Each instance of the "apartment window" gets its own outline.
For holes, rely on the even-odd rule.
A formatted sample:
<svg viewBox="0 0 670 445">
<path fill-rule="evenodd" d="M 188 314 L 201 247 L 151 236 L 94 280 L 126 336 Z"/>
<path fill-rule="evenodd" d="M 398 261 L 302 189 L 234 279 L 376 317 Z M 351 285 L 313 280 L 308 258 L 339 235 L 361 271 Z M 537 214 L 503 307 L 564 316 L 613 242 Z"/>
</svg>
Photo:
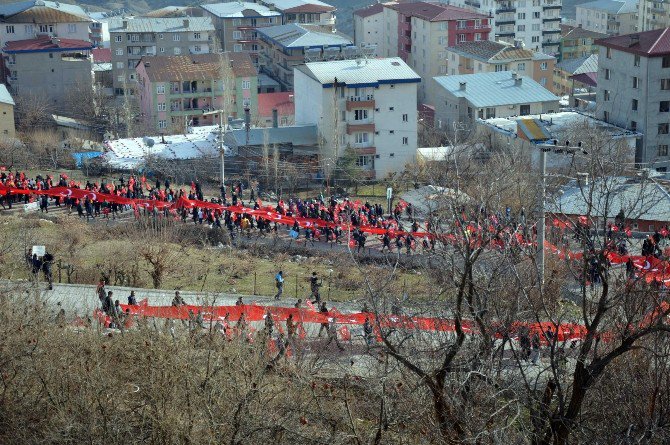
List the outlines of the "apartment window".
<svg viewBox="0 0 670 445">
<path fill-rule="evenodd" d="M 636 131 L 637 129 L 637 122 L 635 121 L 631 121 L 630 124 L 630 130 L 632 131 Z"/>
<path fill-rule="evenodd" d="M 546 71 L 548 68 L 548 63 L 546 62 L 542 62 L 540 66 L 541 70 Z"/>
<path fill-rule="evenodd" d="M 517 31 L 522 32 L 526 31 L 525 30 L 525 25 L 518 25 L 517 27 Z"/>
<path fill-rule="evenodd" d="M 196 32 L 195 34 L 194 32 L 194 40 L 200 40 L 201 38 L 201 33 Z"/>
<path fill-rule="evenodd" d="M 358 110 L 354 110 L 354 120 L 359 121 L 368 119 L 368 110 L 362 109 Z"/>
<path fill-rule="evenodd" d="M 395 134 L 395 130 L 389 130 L 389 134 Z"/>
<path fill-rule="evenodd" d="M 607 53 L 605 54 L 607 59 L 611 59 L 611 49 L 608 47 L 607 47 L 605 52 Z"/>
<path fill-rule="evenodd" d="M 117 35 L 116 37 L 115 35 L 115 42 L 119 43 L 122 42 L 122 37 L 121 35 Z"/>
<path fill-rule="evenodd" d="M 165 52 L 165 48 L 164 47 L 160 47 L 159 50 L 160 53 L 164 53 Z"/>
<path fill-rule="evenodd" d="M 53 32 L 53 25 L 39 25 L 39 32 L 42 33 L 49 33 Z"/>
<path fill-rule="evenodd" d="M 240 40 L 242 38 L 242 34 L 241 31 L 233 31 L 233 39 L 238 40 Z"/>
<path fill-rule="evenodd" d="M 159 39 L 162 40 L 164 39 L 164 36 L 161 32 L 159 35 Z"/>
<path fill-rule="evenodd" d="M 508 66 L 504 64 L 496 64 L 494 68 L 495 72 L 499 72 L 508 71 Z"/>
<path fill-rule="evenodd" d="M 137 34 L 131 34 L 128 36 L 128 40 L 131 42 L 139 42 L 140 38 L 141 37 Z"/>
<path fill-rule="evenodd" d="M 608 90 L 603 90 L 603 100 L 605 101 L 609 101 L 610 99 L 610 91 Z"/>
<path fill-rule="evenodd" d="M 520 20 L 525 20 L 525 13 L 518 13 L 517 18 Z"/>
<path fill-rule="evenodd" d="M 173 34 L 173 41 L 180 41 L 180 35 L 178 34 Z"/>
<path fill-rule="evenodd" d="M 369 165 L 371 165 L 373 161 L 372 156 L 358 156 L 356 163 L 357 166 L 362 167 Z"/>
<path fill-rule="evenodd" d="M 158 85 L 156 91 L 157 89 L 157 94 L 165 94 L 165 86 L 163 85 Z"/>
<path fill-rule="evenodd" d="M 402 117 L 402 121 L 404 122 L 408 122 L 408 114 L 403 114 Z"/>
<path fill-rule="evenodd" d="M 662 123 L 658 124 L 658 134 L 661 135 L 669 134 L 669 130 L 670 126 L 668 123 Z"/>
<path fill-rule="evenodd" d="M 240 44 L 235 44 L 234 47 L 234 52 L 242 52 L 242 45 Z"/>
<path fill-rule="evenodd" d="M 457 29 L 466 29 L 467 25 L 466 27 L 467 22 L 464 20 L 458 20 L 457 23 Z"/>
<path fill-rule="evenodd" d="M 545 77 L 543 77 L 540 79 L 540 83 L 542 86 L 546 86 L 547 80 Z"/>
<path fill-rule="evenodd" d="M 123 49 L 121 48 L 117 48 L 116 51 L 116 55 L 118 56 L 122 56 L 123 54 Z"/>
<path fill-rule="evenodd" d="M 525 71 L 525 63 L 518 63 L 517 68 L 518 71 Z"/>
<path fill-rule="evenodd" d="M 533 18 L 535 19 L 539 19 L 540 17 L 540 12 L 533 12 Z"/>
<path fill-rule="evenodd" d="M 466 35 L 464 34 L 459 34 L 458 37 L 458 41 L 461 42 L 465 42 L 466 40 Z"/>
<path fill-rule="evenodd" d="M 610 70 L 609 69 L 605 69 L 604 72 L 604 77 L 606 80 L 610 80 L 611 76 Z"/>
<path fill-rule="evenodd" d="M 167 124 L 165 120 L 159 120 L 158 122 L 158 126 L 160 129 L 164 129 L 167 128 Z"/>
<path fill-rule="evenodd" d="M 233 19 L 233 26 L 241 26 L 241 19 L 237 18 Z"/>
<path fill-rule="evenodd" d="M 661 101 L 659 105 L 659 112 L 670 112 L 670 101 Z"/>
<path fill-rule="evenodd" d="M 659 157 L 663 157 L 668 156 L 668 145 L 666 144 L 662 144 L 664 145 L 658 145 L 657 149 L 657 153 Z"/>
<path fill-rule="evenodd" d="M 639 87 L 639 78 L 634 76 L 632 78 L 632 86 L 634 89 L 638 89 Z"/>
<path fill-rule="evenodd" d="M 670 79 L 661 79 L 661 90 L 670 90 Z"/>
<path fill-rule="evenodd" d="M 475 41 L 481 41 L 482 39 L 482 34 L 480 33 L 475 33 Z"/>
<path fill-rule="evenodd" d="M 201 46 L 197 45 L 195 45 L 194 48 L 194 52 L 201 52 Z"/>
<path fill-rule="evenodd" d="M 181 53 L 181 48 L 177 47 L 173 48 L 173 51 L 175 55 L 180 55 Z"/>
<path fill-rule="evenodd" d="M 538 36 L 532 36 L 531 39 L 532 43 L 539 43 L 540 39 L 540 37 Z"/>
<path fill-rule="evenodd" d="M 124 65 L 124 63 L 120 61 L 116 63 L 116 68 L 119 69 L 123 69 Z"/>
<path fill-rule="evenodd" d="M 524 104 L 526 105 L 520 105 L 520 115 L 530 115 L 530 105 L 528 104 Z"/>
<path fill-rule="evenodd" d="M 638 55 L 634 55 L 634 65 L 635 67 L 639 67 L 640 65 L 640 56 Z"/>
<path fill-rule="evenodd" d="M 665 68 L 669 68 L 670 66 L 670 56 L 664 56 L 662 59 L 662 67 Z"/>
<path fill-rule="evenodd" d="M 358 132 L 360 133 L 355 133 L 355 143 L 360 144 L 367 143 L 369 140 L 369 135 L 368 133 Z"/>
<path fill-rule="evenodd" d="M 118 75 L 117 77 L 117 81 L 120 82 L 124 82 L 125 78 L 126 77 L 122 74 L 123 75 Z"/>
<path fill-rule="evenodd" d="M 532 31 L 540 31 L 540 24 L 532 24 L 531 27 Z"/>
<path fill-rule="evenodd" d="M 14 34 L 15 32 L 14 26 L 12 25 L 7 25 L 6 28 L 6 33 L 9 34 Z"/>
<path fill-rule="evenodd" d="M 408 137 L 403 137 L 402 140 L 402 145 L 408 145 Z"/>
<path fill-rule="evenodd" d="M 32 24 L 26 24 L 28 25 L 24 25 L 24 28 L 25 34 L 32 35 L 34 31 L 34 28 Z"/>
<path fill-rule="evenodd" d="M 474 25 L 475 29 L 480 29 L 481 27 L 481 19 L 475 19 L 475 23 Z"/>
<path fill-rule="evenodd" d="M 389 107 L 389 111 L 394 111 L 394 107 Z"/>
<path fill-rule="evenodd" d="M 166 111 L 166 103 L 162 102 L 161 102 L 157 104 L 157 110 L 160 111 Z"/>
<path fill-rule="evenodd" d="M 448 30 L 447 29 L 447 22 L 440 22 L 439 29 L 439 30 L 444 31 Z"/>
<path fill-rule="evenodd" d="M 638 100 L 636 99 L 632 99 L 631 108 L 632 111 L 638 111 Z"/>
<path fill-rule="evenodd" d="M 447 41 L 447 37 L 445 36 L 440 36 L 438 40 L 439 45 L 445 45 Z"/>
<path fill-rule="evenodd" d="M 129 75 L 129 80 L 134 81 L 135 79 L 135 75 L 136 74 L 132 73 L 130 74 Z"/>
<path fill-rule="evenodd" d="M 247 90 L 251 89 L 250 88 L 250 84 L 251 82 L 247 80 L 248 81 L 242 81 L 242 89 Z"/>
</svg>

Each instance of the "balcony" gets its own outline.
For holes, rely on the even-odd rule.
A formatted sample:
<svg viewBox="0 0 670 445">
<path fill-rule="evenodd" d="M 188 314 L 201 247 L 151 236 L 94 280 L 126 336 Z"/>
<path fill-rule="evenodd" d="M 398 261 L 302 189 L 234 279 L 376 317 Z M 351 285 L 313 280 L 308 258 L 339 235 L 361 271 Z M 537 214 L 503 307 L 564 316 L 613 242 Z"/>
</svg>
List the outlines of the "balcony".
<svg viewBox="0 0 670 445">
<path fill-rule="evenodd" d="M 663 8 L 650 7 L 649 10 L 650 11 L 653 13 L 657 13 L 661 14 L 666 12 L 667 11 Z"/>
<path fill-rule="evenodd" d="M 509 13 L 514 13 L 516 12 L 516 8 L 512 7 L 502 7 L 504 8 L 499 8 L 495 10 L 496 14 Z M 560 6 L 559 7 L 560 9 Z"/>
<path fill-rule="evenodd" d="M 556 9 L 560 10 L 562 7 L 560 4 L 558 5 L 545 5 L 543 6 L 543 10 L 549 10 Z"/>
<path fill-rule="evenodd" d="M 505 37 L 514 37 L 515 35 L 515 33 L 513 32 L 500 32 L 495 35 L 498 37 L 504 38 Z"/>
<path fill-rule="evenodd" d="M 370 133 L 375 131 L 375 124 L 373 123 L 367 123 L 365 124 L 347 124 L 347 134 L 350 135 L 357 132 Z"/>
<path fill-rule="evenodd" d="M 554 17 L 550 18 L 545 18 L 541 21 L 544 23 L 551 22 L 559 22 L 561 21 L 561 17 Z"/>
<path fill-rule="evenodd" d="M 355 154 L 359 156 L 370 155 L 376 155 L 376 147 L 372 147 L 354 148 Z"/>
<path fill-rule="evenodd" d="M 473 0 L 465 0 L 464 2 L 465 4 L 476 8 L 480 8 L 481 7 L 481 3 L 479 1 Z"/>
<path fill-rule="evenodd" d="M 555 29 L 551 30 L 548 30 L 542 31 L 542 35 L 560 34 L 561 32 L 561 30 L 559 29 Z"/>
<path fill-rule="evenodd" d="M 496 25 L 501 25 L 499 26 L 508 25 L 513 25 L 516 23 L 515 20 L 500 20 L 496 22 Z"/>
<path fill-rule="evenodd" d="M 375 107 L 375 103 L 374 99 L 360 100 L 361 98 L 350 97 L 346 102 L 346 110 L 351 111 L 355 109 L 369 109 Z"/>
<path fill-rule="evenodd" d="M 553 46 L 558 46 L 560 42 L 558 41 L 544 41 L 546 42 L 542 42 L 542 47 Z"/>
</svg>

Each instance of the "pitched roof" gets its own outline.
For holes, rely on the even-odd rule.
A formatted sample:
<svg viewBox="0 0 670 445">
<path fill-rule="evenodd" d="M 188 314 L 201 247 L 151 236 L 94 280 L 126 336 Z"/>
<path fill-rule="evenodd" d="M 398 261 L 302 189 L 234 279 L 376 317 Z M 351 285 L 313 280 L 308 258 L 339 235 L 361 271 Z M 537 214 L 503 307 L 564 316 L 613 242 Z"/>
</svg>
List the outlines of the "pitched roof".
<svg viewBox="0 0 670 445">
<path fill-rule="evenodd" d="M 460 43 L 453 47 L 449 47 L 448 50 L 459 54 L 468 57 L 485 62 L 498 62 L 522 60 L 526 59 L 539 60 L 549 60 L 554 59 L 554 57 L 523 48 L 518 48 L 512 45 L 500 42 L 484 40 L 480 41 L 473 41 Z"/>
<path fill-rule="evenodd" d="M 561 70 L 572 74 L 573 75 L 584 73 L 598 72 L 598 57 L 597 53 L 592 55 L 583 57 L 575 59 L 565 60 L 557 64 L 556 67 Z"/>
<path fill-rule="evenodd" d="M 596 72 L 586 72 L 570 76 L 575 81 L 593 87 L 597 87 L 597 83 L 598 73 Z"/>
<path fill-rule="evenodd" d="M 647 57 L 658 57 L 666 55 L 670 55 L 670 28 L 664 28 L 644 32 L 615 36 L 597 40 L 593 43 L 603 46 L 625 52 L 641 55 Z"/>
<path fill-rule="evenodd" d="M 91 50 L 93 47 L 92 43 L 86 41 L 69 39 L 60 39 L 62 38 L 53 39 L 47 36 L 43 36 L 33 39 L 6 42 L 2 50 L 6 53 L 48 52 L 71 51 L 78 50 L 82 51 L 87 50 Z"/>
<path fill-rule="evenodd" d="M 307 63 L 303 65 L 296 66 L 295 69 L 300 71 L 322 84 L 325 89 L 333 86 L 335 78 L 339 84 L 345 84 L 350 87 L 355 86 L 376 86 L 380 84 L 401 83 L 418 83 L 422 79 L 400 58 L 396 56 L 391 58 L 369 59 L 364 61 L 348 60 L 343 60 Z"/>
<path fill-rule="evenodd" d="M 213 31 L 215 29 L 210 17 L 190 17 L 188 18 L 114 18 L 109 20 L 109 32 L 128 32 L 133 33 L 156 32 L 184 32 Z M 127 28 L 123 27 L 123 22 L 127 22 Z"/>
<path fill-rule="evenodd" d="M 488 18 L 488 15 L 473 12 L 465 9 L 443 4 L 424 2 L 415 2 L 413 3 L 398 3 L 386 4 L 383 6 L 396 10 L 402 15 L 414 17 L 433 22 L 465 19 Z"/>
<path fill-rule="evenodd" d="M 0 5 L 0 18 L 3 22 L 18 23 L 37 23 L 87 22 L 92 20 L 80 6 L 58 2 L 54 2 L 43 0 L 30 0 L 21 2 Z"/>
<path fill-rule="evenodd" d="M 204 80 L 215 79 L 221 77 L 221 63 L 223 59 L 220 54 L 208 53 L 210 54 L 196 54 L 173 56 L 159 56 L 143 57 L 139 63 L 143 65 L 148 77 L 151 82 L 162 82 Z M 249 77 L 257 75 L 248 53 L 239 53 L 229 52 L 228 54 L 235 77 Z"/>
<path fill-rule="evenodd" d="M 200 7 L 219 18 L 231 18 L 254 17 L 270 17 L 281 16 L 281 13 L 272 10 L 266 6 L 259 4 L 248 2 L 236 2 L 232 2 L 200 5 Z"/>
<path fill-rule="evenodd" d="M 4 84 L 0 84 L 0 103 L 8 104 L 13 106 L 16 104 L 15 103 L 11 95 Z"/>
<path fill-rule="evenodd" d="M 635 13 L 637 10 L 637 6 L 638 2 L 633 0 L 624 1 L 622 0 L 596 0 L 594 1 L 577 5 L 577 7 L 582 8 L 604 11 L 610 14 L 614 14 Z"/>
<path fill-rule="evenodd" d="M 272 110 L 277 109 L 279 115 L 293 115 L 295 112 L 295 102 L 292 100 L 293 94 L 292 92 L 276 92 L 274 93 L 264 93 L 258 94 L 258 115 L 262 117 L 267 117 L 272 116 Z"/>
<path fill-rule="evenodd" d="M 572 39 L 583 39 L 589 38 L 593 39 L 606 38 L 608 35 L 604 33 L 600 33 L 584 29 L 583 27 L 579 26 L 575 26 L 560 24 L 561 34 L 561 38 Z"/>
<path fill-rule="evenodd" d="M 559 98 L 531 78 L 519 75 L 520 83 L 513 78 L 516 73 L 504 72 L 483 73 L 463 75 L 437 76 L 433 78 L 437 84 L 454 96 L 466 98 L 476 108 L 554 101 L 558 102 Z M 460 83 L 465 83 L 465 89 L 461 89 Z"/>
<path fill-rule="evenodd" d="M 192 12 L 200 9 L 196 7 L 184 6 L 166 6 L 161 8 L 147 12 L 141 16 L 144 17 L 149 17 L 160 18 L 175 17 L 198 16 Z"/>
<path fill-rule="evenodd" d="M 91 52 L 93 59 L 95 63 L 111 63 L 111 59 L 112 57 L 110 48 L 94 48 Z"/>
<path fill-rule="evenodd" d="M 265 3 L 285 13 L 312 12 L 312 13 L 319 12 L 324 12 L 335 11 L 336 8 L 329 4 L 318 0 L 264 0 Z"/>
<path fill-rule="evenodd" d="M 375 3 L 375 4 L 367 6 L 363 8 L 357 10 L 352 14 L 363 18 L 378 14 L 383 12 L 384 6 L 382 3 Z"/>
<path fill-rule="evenodd" d="M 324 30 L 323 28 L 318 26 L 292 23 L 290 24 L 259 28 L 255 31 L 265 40 L 287 48 L 321 47 L 334 46 L 347 46 L 353 44 L 352 40 L 345 35 Z"/>
</svg>

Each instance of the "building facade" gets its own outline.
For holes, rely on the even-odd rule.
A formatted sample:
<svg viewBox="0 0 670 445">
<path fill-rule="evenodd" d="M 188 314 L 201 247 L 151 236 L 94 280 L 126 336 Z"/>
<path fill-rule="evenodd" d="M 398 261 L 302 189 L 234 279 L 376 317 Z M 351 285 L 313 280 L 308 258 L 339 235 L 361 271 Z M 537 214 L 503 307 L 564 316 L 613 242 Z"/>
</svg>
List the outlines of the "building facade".
<svg viewBox="0 0 670 445">
<path fill-rule="evenodd" d="M 210 18 L 204 17 L 190 17 L 188 18 L 114 18 L 109 21 L 110 44 L 112 52 L 113 76 L 113 87 L 116 95 L 123 95 L 127 89 L 129 94 L 133 94 L 136 81 L 135 67 L 143 57 L 210 53 L 215 49 L 214 34 L 214 27 Z"/>
<path fill-rule="evenodd" d="M 452 75 L 474 74 L 491 72 L 514 71 L 519 75 L 529 77 L 548 89 L 552 91 L 552 75 L 556 62 L 556 57 L 499 42 L 485 41 L 463 43 L 447 48 L 447 74 Z"/>
<path fill-rule="evenodd" d="M 369 178 L 381 178 L 390 173 L 404 170 L 406 164 L 414 161 L 417 149 L 417 109 L 413 98 L 417 93 L 417 84 L 422 80 L 402 59 L 396 57 L 365 60 L 345 60 L 309 63 L 295 68 L 295 119 L 297 125 L 317 124 L 322 142 L 320 157 L 325 170 L 332 169 L 347 148 L 354 149 L 358 156 L 357 163 Z"/>
<path fill-rule="evenodd" d="M 181 131 L 188 126 L 218 125 L 220 118 L 220 109 L 225 111 L 225 118 L 243 118 L 247 109 L 253 120 L 257 114 L 258 100 L 256 71 L 248 54 L 242 53 L 226 53 L 224 54 L 211 54 L 144 57 L 136 67 L 141 112 L 144 116 L 159 132 L 168 133 Z M 221 65 L 227 61 L 230 65 L 234 78 L 234 92 L 228 96 L 223 93 L 227 85 L 221 80 L 224 72 Z M 224 105 L 226 98 L 232 102 Z"/>
<path fill-rule="evenodd" d="M 447 73 L 446 49 L 459 43 L 483 40 L 488 40 L 491 31 L 490 16 L 447 5 L 434 3 L 418 2 L 414 3 L 384 3 L 384 18 L 385 34 L 382 49 L 377 53 L 385 57 L 398 56 L 425 80 L 430 79 L 435 76 Z M 433 103 L 424 82 L 419 85 L 418 96 L 419 102 Z"/>
<path fill-rule="evenodd" d="M 11 95 L 4 84 L 0 84 L 0 142 L 5 138 L 15 138 L 15 122 L 14 111 L 15 103 Z"/>
<path fill-rule="evenodd" d="M 559 51 L 557 58 L 559 62 L 561 61 L 581 58 L 598 53 L 598 47 L 594 44 L 595 40 L 607 37 L 607 34 L 587 30 L 579 26 L 561 25 L 561 39 Z"/>
<path fill-rule="evenodd" d="M 316 60 L 339 58 L 344 57 L 344 49 L 354 44 L 348 37 L 314 25 L 287 24 L 259 29 L 257 32 L 261 43 L 261 53 L 258 64 L 260 70 L 279 82 L 283 91 L 293 91 L 293 68 L 310 60 Z"/>
<path fill-rule="evenodd" d="M 596 103 L 597 117 L 625 128 L 641 132 L 643 135 L 637 148 L 635 159 L 638 164 L 655 168 L 660 171 L 667 171 L 670 161 L 670 29 L 665 28 L 640 33 L 610 37 L 596 42 L 599 46 L 597 98 Z"/>
<path fill-rule="evenodd" d="M 384 8 L 383 3 L 377 3 L 355 11 L 353 16 L 354 30 L 354 38 L 356 46 L 373 46 L 376 48 L 381 48 L 383 44 L 385 27 L 384 18 Z"/>
<path fill-rule="evenodd" d="M 576 6 L 576 24 L 586 30 L 613 35 L 626 34 L 636 32 L 638 28 L 637 1 L 633 0 L 622 1 L 614 0 L 596 0 L 591 2 L 586 3 Z"/>
<path fill-rule="evenodd" d="M 275 11 L 280 12 L 282 16 L 282 24 L 289 24 L 293 23 L 300 24 L 311 24 L 326 27 L 330 31 L 334 31 L 336 22 L 335 12 L 336 8 L 329 4 L 316 0 L 258 0 L 259 3 L 268 7 Z"/>
<path fill-rule="evenodd" d="M 663 28 L 670 27 L 670 6 L 667 2 L 646 0 L 639 0 L 638 9 L 638 26 L 637 31 L 645 31 Z"/>
</svg>

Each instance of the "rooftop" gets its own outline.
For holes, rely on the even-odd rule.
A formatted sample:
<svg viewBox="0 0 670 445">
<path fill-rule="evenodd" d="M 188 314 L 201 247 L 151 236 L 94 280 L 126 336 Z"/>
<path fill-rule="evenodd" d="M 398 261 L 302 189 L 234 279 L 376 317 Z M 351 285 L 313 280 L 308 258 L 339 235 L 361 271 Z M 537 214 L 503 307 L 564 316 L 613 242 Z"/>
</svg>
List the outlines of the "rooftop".
<svg viewBox="0 0 670 445">
<path fill-rule="evenodd" d="M 79 51 L 90 50 L 93 48 L 92 43 L 86 41 L 69 39 L 53 38 L 47 36 L 44 36 L 32 39 L 6 42 L 3 51 L 10 54 L 17 53 L 44 52 L 73 51 Z"/>
<path fill-rule="evenodd" d="M 187 6 L 167 6 L 150 11 L 142 15 L 144 17 L 163 18 L 172 17 L 176 17 L 197 16 L 193 12 L 198 9 L 197 7 Z"/>
<path fill-rule="evenodd" d="M 150 82 L 160 82 L 210 80 L 221 77 L 221 64 L 223 60 L 220 54 L 208 53 L 210 54 L 196 54 L 173 56 L 159 56 L 143 57 L 139 64 L 143 64 Z M 248 53 L 239 53 L 229 52 L 228 55 L 235 77 L 249 77 L 257 75 Z"/>
<path fill-rule="evenodd" d="M 589 38 L 594 39 L 605 38 L 609 35 L 603 33 L 599 33 L 582 28 L 581 25 L 577 26 L 573 26 L 564 24 L 560 24 L 561 33 L 561 37 L 569 39 L 580 39 Z"/>
<path fill-rule="evenodd" d="M 342 34 L 330 32 L 319 26 L 292 23 L 290 24 L 267 27 L 257 29 L 257 33 L 269 41 L 285 48 L 323 47 L 332 46 L 345 46 L 352 45 L 353 41 L 348 37 Z"/>
<path fill-rule="evenodd" d="M 597 53 L 592 55 L 576 59 L 565 60 L 557 64 L 556 67 L 561 70 L 567 72 L 571 73 L 573 75 L 585 73 L 593 73 L 598 71 L 598 57 Z"/>
<path fill-rule="evenodd" d="M 613 14 L 635 13 L 637 10 L 638 1 L 632 0 L 625 1 L 619 0 L 596 0 L 594 1 L 577 5 L 577 7 L 602 11 Z"/>
<path fill-rule="evenodd" d="M 336 79 L 339 84 L 345 84 L 350 87 L 355 86 L 376 86 L 380 84 L 401 83 L 419 83 L 421 79 L 401 58 L 397 57 L 388 58 L 357 60 L 343 60 L 308 63 L 294 67 L 322 84 L 325 89 L 333 86 Z"/>
<path fill-rule="evenodd" d="M 209 31 L 215 31 L 210 17 L 170 18 L 115 18 L 109 20 L 109 33 L 120 32 L 140 33 L 173 32 L 186 32 Z M 124 23 L 128 24 L 124 28 Z"/>
<path fill-rule="evenodd" d="M 81 7 L 76 5 L 64 3 L 41 0 L 31 0 L 27 1 L 0 5 L 0 18 L 3 22 L 16 23 L 50 23 L 73 22 L 89 22 L 92 20 Z"/>
<path fill-rule="evenodd" d="M 383 12 L 384 7 L 384 3 L 375 3 L 375 4 L 367 6 L 363 8 L 357 10 L 352 14 L 363 18 L 367 17 Z"/>
<path fill-rule="evenodd" d="M 15 103 L 11 95 L 4 84 L 0 84 L 0 103 L 8 104 L 13 106 Z"/>
<path fill-rule="evenodd" d="M 266 6 L 260 4 L 248 2 L 226 2 L 228 3 L 205 4 L 199 6 L 219 18 L 232 18 L 255 17 L 274 17 L 281 16 L 281 13 L 272 10 Z"/>
<path fill-rule="evenodd" d="M 111 63 L 111 48 L 94 48 L 91 52 L 93 59 L 95 63 Z"/>
<path fill-rule="evenodd" d="M 666 55 L 670 55 L 670 28 L 663 28 L 644 32 L 615 36 L 597 40 L 596 44 L 625 52 L 636 54 L 647 57 L 658 57 Z"/>
<path fill-rule="evenodd" d="M 517 80 L 512 77 L 517 74 L 508 71 L 462 75 L 442 76 L 433 78 L 439 85 L 457 97 L 464 97 L 476 108 L 554 101 L 558 102 L 559 98 L 531 78 L 519 75 Z M 461 84 L 465 84 L 465 88 L 461 88 Z"/>
<path fill-rule="evenodd" d="M 398 11 L 402 15 L 414 17 L 433 22 L 468 19 L 482 19 L 490 17 L 484 14 L 474 12 L 461 8 L 439 3 L 421 2 L 414 2 L 412 3 L 395 3 L 385 4 L 384 6 Z"/>
<path fill-rule="evenodd" d="M 329 4 L 316 0 L 263 0 L 263 2 L 285 13 L 312 12 L 312 13 L 321 12 L 326 12 L 335 11 L 336 8 Z"/>
<path fill-rule="evenodd" d="M 264 93 L 258 94 L 258 115 L 263 117 L 268 116 L 272 116 L 272 110 L 274 109 L 278 110 L 278 115 L 294 115 L 295 105 L 293 98 L 293 92 L 276 92 L 274 93 Z"/>
<path fill-rule="evenodd" d="M 294 146 L 315 146 L 318 142 L 318 131 L 316 125 L 302 125 L 298 126 L 293 126 L 262 128 L 251 128 L 248 133 L 245 129 L 234 129 L 226 133 L 225 138 L 226 143 L 231 147 L 250 146 L 261 146 L 265 144 L 290 144 Z"/>
<path fill-rule="evenodd" d="M 463 42 L 453 47 L 449 47 L 448 50 L 467 57 L 486 62 L 498 61 L 499 62 L 521 60 L 525 59 L 532 60 L 550 60 L 555 58 L 545 54 L 522 48 L 518 48 L 512 45 L 501 42 L 497 42 L 486 40 L 479 41 Z"/>
</svg>

